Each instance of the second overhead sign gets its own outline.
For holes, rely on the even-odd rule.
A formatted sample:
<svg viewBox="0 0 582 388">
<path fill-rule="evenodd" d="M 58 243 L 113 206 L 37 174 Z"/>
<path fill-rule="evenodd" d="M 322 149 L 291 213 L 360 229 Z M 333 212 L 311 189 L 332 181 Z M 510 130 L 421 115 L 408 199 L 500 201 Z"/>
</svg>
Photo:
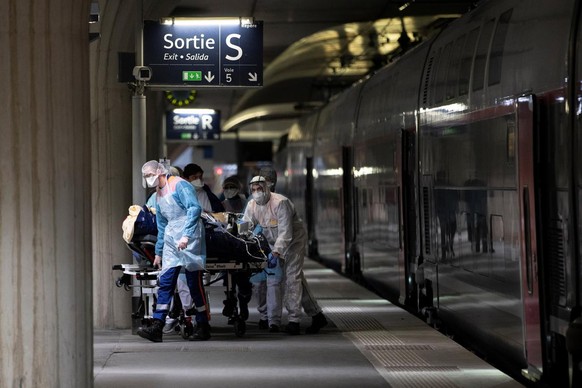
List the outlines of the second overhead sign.
<svg viewBox="0 0 582 388">
<path fill-rule="evenodd" d="M 232 86 L 240 86 L 253 87 L 262 86 L 263 70 L 262 58 L 263 40 L 262 21 L 231 24 L 218 20 L 213 24 L 197 24 L 196 19 L 192 19 L 191 24 L 163 24 L 151 21 L 144 21 L 144 64 L 153 69 L 149 85 L 177 85 L 193 87 Z"/>
</svg>

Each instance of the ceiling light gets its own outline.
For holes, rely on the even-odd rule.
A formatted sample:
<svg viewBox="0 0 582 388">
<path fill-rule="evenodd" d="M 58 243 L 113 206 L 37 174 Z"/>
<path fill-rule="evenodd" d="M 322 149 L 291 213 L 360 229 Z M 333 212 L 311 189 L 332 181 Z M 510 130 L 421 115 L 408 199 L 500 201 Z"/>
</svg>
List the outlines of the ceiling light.
<svg viewBox="0 0 582 388">
<path fill-rule="evenodd" d="M 411 5 L 411 2 L 407 2 L 405 3 L 401 6 L 399 7 L 399 11 L 401 11 L 401 12 L 407 8 L 407 7 Z"/>
<path fill-rule="evenodd" d="M 90 8 L 89 23 L 91 24 L 98 23 L 100 20 L 100 10 L 99 5 L 97 2 L 93 2 L 90 4 Z"/>
<path fill-rule="evenodd" d="M 174 113 L 183 114 L 215 114 L 217 110 L 211 109 L 193 109 L 183 108 L 179 108 L 173 110 Z"/>
<path fill-rule="evenodd" d="M 174 17 L 169 18 L 162 18 L 160 22 L 164 25 L 186 25 L 190 26 L 211 25 L 250 25 L 254 23 L 254 19 L 251 17 L 236 17 L 214 18 L 194 18 Z"/>
</svg>

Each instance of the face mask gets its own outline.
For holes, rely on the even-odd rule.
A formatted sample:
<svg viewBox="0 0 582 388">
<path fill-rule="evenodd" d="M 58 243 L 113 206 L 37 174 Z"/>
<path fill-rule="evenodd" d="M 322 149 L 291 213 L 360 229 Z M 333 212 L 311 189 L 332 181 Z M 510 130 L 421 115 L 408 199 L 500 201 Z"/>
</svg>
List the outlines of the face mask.
<svg viewBox="0 0 582 388">
<path fill-rule="evenodd" d="M 191 183 L 194 187 L 195 188 L 199 189 L 203 187 L 204 185 L 204 184 L 201 179 L 195 179 L 197 180 L 193 180 Z"/>
<path fill-rule="evenodd" d="M 149 176 L 151 177 L 146 177 L 145 180 L 148 187 L 152 188 L 157 186 L 159 182 L 159 176 Z"/>
<path fill-rule="evenodd" d="M 226 189 L 225 191 L 224 189 L 224 194 L 225 198 L 230 199 L 234 197 L 238 194 L 238 190 L 236 189 Z"/>
<path fill-rule="evenodd" d="M 258 192 L 253 192 L 252 195 L 253 198 L 257 204 L 262 205 L 265 203 L 265 194 L 266 193 L 257 191 Z"/>
</svg>

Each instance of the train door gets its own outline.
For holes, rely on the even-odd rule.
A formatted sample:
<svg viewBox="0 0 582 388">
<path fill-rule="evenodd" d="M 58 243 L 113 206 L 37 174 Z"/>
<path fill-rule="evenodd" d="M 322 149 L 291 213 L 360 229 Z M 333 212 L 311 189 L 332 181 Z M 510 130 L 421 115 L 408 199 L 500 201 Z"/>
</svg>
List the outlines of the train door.
<svg viewBox="0 0 582 388">
<path fill-rule="evenodd" d="M 395 177 L 398 188 L 398 197 L 397 202 L 398 206 L 399 244 L 399 269 L 400 291 L 399 303 L 409 306 L 417 308 L 417 299 L 415 271 L 415 225 L 416 213 L 414 210 L 415 203 L 414 198 L 414 133 L 410 131 L 402 130 L 397 142 L 395 160 Z"/>
<path fill-rule="evenodd" d="M 322 144 L 315 144 L 313 162 L 314 167 L 313 188 L 313 197 L 314 214 L 313 231 L 319 259 L 328 267 L 341 272 L 345 270 L 344 266 L 345 254 L 343 232 L 343 210 L 341 160 L 342 156 L 340 148 L 335 149 L 335 144 L 331 144 L 331 135 L 328 133 L 321 136 L 330 136 L 323 139 Z"/>
<path fill-rule="evenodd" d="M 308 256 L 314 258 L 318 256 L 317 240 L 315 236 L 314 219 L 314 207 L 313 203 L 314 199 L 314 194 L 313 170 L 314 166 L 312 157 L 307 157 L 305 163 L 306 172 L 305 191 L 305 213 L 308 237 Z"/>
<path fill-rule="evenodd" d="M 342 168 L 343 172 L 342 179 L 342 189 L 341 189 L 343 220 L 342 230 L 344 242 L 345 261 L 344 265 L 345 271 L 348 276 L 357 276 L 361 273 L 360 260 L 360 254 L 356 246 L 356 235 L 355 216 L 354 195 L 353 162 L 353 151 L 352 147 L 342 147 Z"/>
<path fill-rule="evenodd" d="M 582 385 L 582 341 L 580 341 L 582 334 L 582 233 L 582 121 L 582 110 L 582 3 L 577 1 L 573 15 L 575 21 L 573 31 L 575 38 L 571 40 L 571 53 L 573 57 L 568 62 L 576 67 L 571 70 L 571 76 L 569 96 L 570 101 L 569 106 L 574 107 L 575 114 L 570 114 L 572 121 L 572 171 L 572 189 L 573 223 L 572 228 L 573 242 L 572 257 L 567 268 L 569 287 L 571 291 L 571 297 L 569 303 L 572 312 L 566 333 L 566 343 L 569 354 L 568 358 L 570 383 L 572 387 Z"/>
<path fill-rule="evenodd" d="M 518 98 L 517 105 L 518 130 L 517 134 L 518 164 L 518 196 L 520 216 L 521 245 L 520 243 L 522 297 L 523 305 L 523 326 L 525 349 L 525 356 L 528 363 L 528 370 L 522 372 L 527 376 L 533 379 L 540 379 L 542 368 L 542 359 L 539 298 L 537 233 L 536 222 L 536 211 L 534 169 L 535 164 L 534 155 L 534 96 L 529 95 Z"/>
<path fill-rule="evenodd" d="M 419 231 L 420 245 L 419 269 L 417 272 L 418 276 L 423 277 L 419 281 L 420 290 L 419 295 L 419 308 L 428 308 L 430 311 L 433 307 L 439 309 L 438 280 L 438 264 L 436 250 L 432 238 L 435 228 L 434 222 L 435 216 L 433 215 L 434 211 L 433 195 L 434 189 L 434 176 L 427 174 L 420 177 L 420 220 L 421 226 Z M 433 284 L 437 289 L 433 289 Z"/>
<path fill-rule="evenodd" d="M 582 251 L 582 237 L 581 233 L 582 217 L 582 115 L 579 113 L 582 112 L 582 3 L 577 1 L 574 15 L 576 22 L 576 39 L 571 43 L 574 59 L 569 60 L 570 63 L 576 64 L 576 68 L 572 77 L 570 86 L 571 90 L 570 97 L 575 101 L 571 101 L 570 106 L 574 106 L 577 114 L 569 116 L 573 119 L 572 147 L 573 183 L 573 205 L 576 210 L 576 214 L 574 226 L 574 235 L 576 236 L 575 247 L 576 262 L 572 271 L 574 278 L 572 286 L 579 293 L 573 298 L 577 315 L 579 316 L 573 318 L 580 320 L 582 300 L 582 265 L 580 256 Z M 581 363 L 576 371 L 578 382 L 582 381 L 582 365 Z M 578 343 L 577 351 L 579 357 L 582 352 L 580 348 L 582 344 Z M 579 324 L 577 329 L 580 330 Z"/>
</svg>

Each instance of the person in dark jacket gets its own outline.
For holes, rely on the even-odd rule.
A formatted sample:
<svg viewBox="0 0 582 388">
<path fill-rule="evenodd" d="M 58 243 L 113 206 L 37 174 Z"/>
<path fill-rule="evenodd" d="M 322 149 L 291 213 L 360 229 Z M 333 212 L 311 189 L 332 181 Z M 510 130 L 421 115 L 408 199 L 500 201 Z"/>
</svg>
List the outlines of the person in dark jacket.
<svg viewBox="0 0 582 388">
<path fill-rule="evenodd" d="M 246 197 L 241 193 L 243 185 L 237 176 L 233 175 L 225 179 L 222 185 L 224 197 L 222 203 L 226 212 L 241 214 L 243 213 L 247 202 Z M 244 321 L 248 320 L 249 314 L 248 305 L 252 297 L 252 285 L 249 280 L 251 274 L 247 271 L 237 271 L 232 274 L 232 279 L 237 295 L 238 302 L 240 310 L 240 318 Z M 229 299 L 224 301 L 225 308 L 222 315 L 231 316 L 234 307 Z"/>
<path fill-rule="evenodd" d="M 217 212 L 224 212 L 225 210 L 221 202 L 211 190 L 209 186 L 204 183 L 203 178 L 204 171 L 199 165 L 192 163 L 185 166 L 184 171 L 184 179 L 191 183 L 194 188 L 195 188 L 198 200 L 203 210 L 208 213 Z"/>
</svg>

